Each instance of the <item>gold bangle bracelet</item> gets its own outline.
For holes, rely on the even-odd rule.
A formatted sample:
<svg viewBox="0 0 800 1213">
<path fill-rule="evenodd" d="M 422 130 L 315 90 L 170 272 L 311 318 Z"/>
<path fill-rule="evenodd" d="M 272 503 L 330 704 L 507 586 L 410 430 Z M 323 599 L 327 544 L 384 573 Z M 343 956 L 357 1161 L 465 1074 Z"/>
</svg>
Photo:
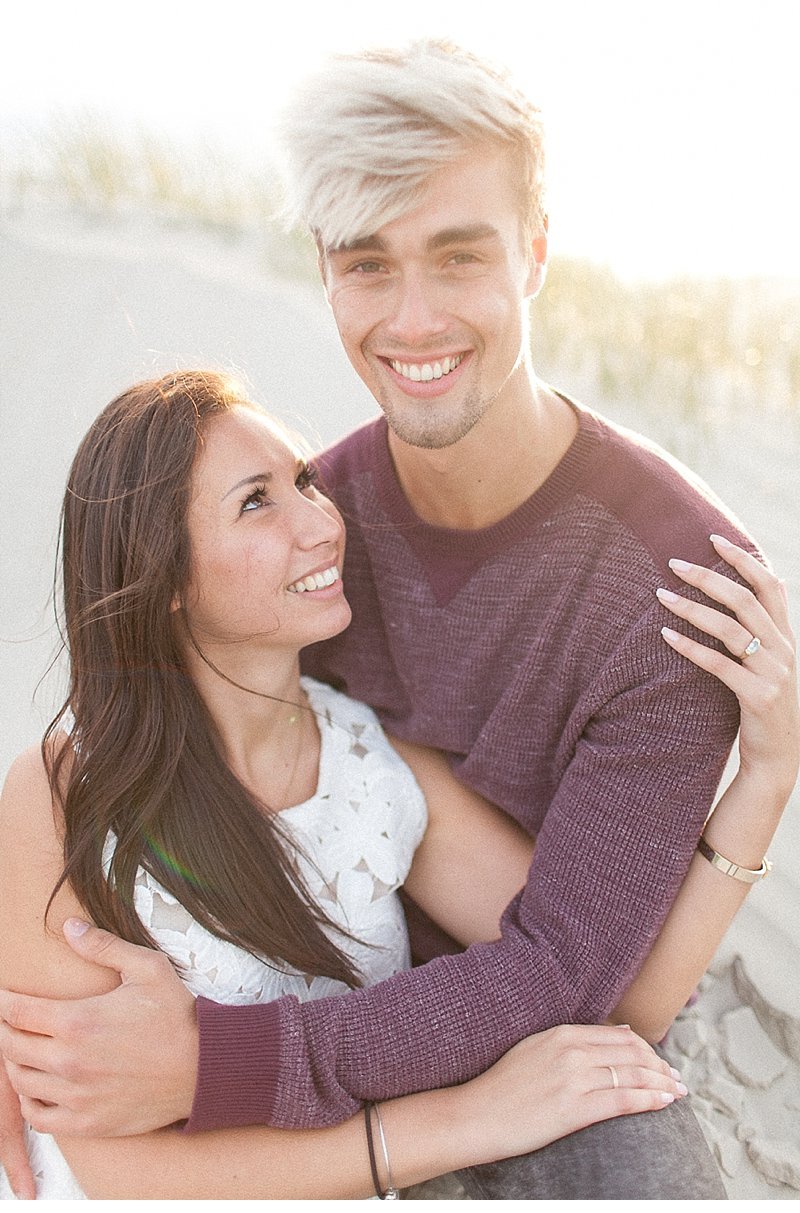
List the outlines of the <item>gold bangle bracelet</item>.
<svg viewBox="0 0 800 1213">
<path fill-rule="evenodd" d="M 697 850 L 713 866 L 726 875 L 745 883 L 752 884 L 764 878 L 772 869 L 772 863 L 765 856 L 759 868 L 755 870 L 745 868 L 727 859 L 716 851 L 707 842 L 702 835 L 697 843 Z"/>
</svg>

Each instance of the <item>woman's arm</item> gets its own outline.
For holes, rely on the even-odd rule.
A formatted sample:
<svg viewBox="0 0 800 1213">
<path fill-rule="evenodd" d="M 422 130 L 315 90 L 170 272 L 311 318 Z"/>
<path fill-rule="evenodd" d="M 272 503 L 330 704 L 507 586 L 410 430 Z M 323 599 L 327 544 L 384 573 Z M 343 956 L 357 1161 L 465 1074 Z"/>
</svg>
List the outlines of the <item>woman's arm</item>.
<svg viewBox="0 0 800 1213">
<path fill-rule="evenodd" d="M 662 602 L 673 613 L 721 641 L 737 661 L 667 628 L 664 638 L 677 651 L 724 682 L 738 697 L 741 709 L 738 772 L 716 806 L 705 827 L 704 836 L 711 849 L 750 871 L 760 867 L 795 783 L 800 759 L 800 734 L 795 647 L 783 584 L 750 554 L 721 538 L 713 537 L 716 549 L 753 588 L 754 593 L 725 577 L 697 565 L 672 565 L 677 575 L 735 613 L 733 617 L 681 597 L 659 595 Z M 672 1021 L 692 993 L 752 885 L 723 874 L 698 853 L 693 858 L 677 898 L 644 965 L 615 1010 L 612 1020 L 630 1022 L 646 1039 L 656 1042 L 664 1037 Z M 755 635 L 761 646 L 752 655 L 740 658 Z"/>
<path fill-rule="evenodd" d="M 500 936 L 499 923 L 503 910 L 525 884 L 534 852 L 534 841 L 512 818 L 456 779 L 441 752 L 391 737 L 392 744 L 411 767 L 428 803 L 428 828 L 414 856 L 404 887 L 420 908 L 444 930 L 462 945 L 493 940 Z"/>
<path fill-rule="evenodd" d="M 520 1044 L 481 1078 L 453 1089 L 410 1096 L 381 1106 L 396 1184 L 406 1186 L 456 1168 L 534 1149 L 596 1120 L 663 1107 L 683 1092 L 668 1068 L 630 1029 L 615 1027 L 570 1027 L 542 1033 Z M 363 1118 L 358 1116 L 332 1129 L 296 1131 L 253 1128 L 190 1137 L 170 1128 L 142 1136 L 113 1139 L 59 1138 L 59 1144 L 81 1185 L 91 1198 L 184 1199 L 359 1197 L 373 1193 Z M 117 984 L 113 972 L 84 962 L 62 941 L 63 920 L 83 912 L 70 889 L 60 890 L 45 927 L 44 909 L 62 865 L 61 841 L 40 756 L 30 751 L 12 767 L 0 804 L 0 938 L 7 942 L 0 957 L 0 981 L 14 988 L 67 999 L 101 993 Z M 609 1065 L 615 1067 L 621 1085 L 611 1088 Z"/>
<path fill-rule="evenodd" d="M 755 634 L 761 641 L 760 649 L 741 663 L 670 630 L 663 639 L 694 663 L 722 680 L 739 698 L 741 708 L 740 769 L 708 820 L 704 835 L 711 848 L 747 869 L 759 868 L 796 780 L 800 750 L 800 729 L 794 644 L 783 585 L 762 565 L 744 550 L 717 538 L 716 549 L 755 590 L 755 594 L 730 579 L 696 565 L 674 568 L 680 577 L 735 613 L 733 617 L 687 599 L 658 595 L 669 610 L 724 643 L 733 655 L 741 654 Z M 506 815 L 456 780 L 442 754 L 392 739 L 412 768 L 429 802 L 430 827 L 417 853 L 406 886 L 414 900 L 441 926 L 462 944 L 497 938 L 502 910 L 525 882 L 535 843 Z M 693 858 L 680 892 L 645 963 L 612 1015 L 613 1021 L 629 1023 L 648 1040 L 659 1042 L 701 978 L 751 886 L 723 874 L 698 854 Z"/>
</svg>

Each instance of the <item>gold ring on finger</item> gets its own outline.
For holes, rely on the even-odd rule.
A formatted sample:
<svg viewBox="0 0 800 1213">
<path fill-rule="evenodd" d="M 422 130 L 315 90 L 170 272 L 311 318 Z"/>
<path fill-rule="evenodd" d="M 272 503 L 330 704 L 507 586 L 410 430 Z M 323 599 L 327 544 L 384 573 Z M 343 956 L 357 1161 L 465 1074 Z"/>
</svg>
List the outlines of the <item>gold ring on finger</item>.
<svg viewBox="0 0 800 1213">
<path fill-rule="evenodd" d="M 618 1074 L 616 1068 L 612 1065 L 607 1065 L 606 1067 L 609 1071 L 611 1075 L 613 1089 L 617 1089 L 619 1086 L 619 1079 Z"/>
<path fill-rule="evenodd" d="M 753 636 L 751 640 L 741 655 L 740 660 L 744 660 L 749 657 L 757 653 L 761 647 L 761 641 L 757 636 Z"/>
</svg>

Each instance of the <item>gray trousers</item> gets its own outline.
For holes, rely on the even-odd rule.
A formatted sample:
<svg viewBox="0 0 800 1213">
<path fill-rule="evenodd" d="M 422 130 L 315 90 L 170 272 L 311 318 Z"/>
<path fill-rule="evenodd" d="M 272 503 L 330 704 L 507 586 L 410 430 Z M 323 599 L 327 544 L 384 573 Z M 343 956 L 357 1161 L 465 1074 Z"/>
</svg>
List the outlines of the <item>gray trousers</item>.
<svg viewBox="0 0 800 1213">
<path fill-rule="evenodd" d="M 471 1199 L 566 1199 L 694 1199 L 723 1200 L 727 1198 L 717 1167 L 690 1106 L 687 1096 L 662 1110 L 622 1117 L 592 1125 L 533 1153 L 461 1171 L 457 1174 Z"/>
</svg>

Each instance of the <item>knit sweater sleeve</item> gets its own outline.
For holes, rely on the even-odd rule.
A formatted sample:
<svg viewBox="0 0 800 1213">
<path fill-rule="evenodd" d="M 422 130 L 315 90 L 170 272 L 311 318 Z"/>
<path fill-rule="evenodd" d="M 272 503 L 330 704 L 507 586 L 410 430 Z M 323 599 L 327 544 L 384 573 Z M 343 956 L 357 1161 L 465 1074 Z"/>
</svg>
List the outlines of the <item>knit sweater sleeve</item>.
<svg viewBox="0 0 800 1213">
<path fill-rule="evenodd" d="M 501 939 L 432 961 L 366 990 L 303 1004 L 289 997 L 258 1007 L 224 1007 L 199 999 L 201 1050 L 199 1077 L 189 1130 L 262 1122 L 283 1127 L 323 1126 L 341 1121 L 363 1103 L 462 1082 L 483 1071 L 523 1037 L 561 1022 L 597 1022 L 605 1019 L 640 966 L 677 892 L 716 790 L 737 725 L 736 702 L 720 684 L 652 642 L 658 617 L 645 611 L 615 652 L 594 692 L 597 702 L 576 739 L 571 758 L 546 814 L 527 885 L 504 913 Z"/>
</svg>

